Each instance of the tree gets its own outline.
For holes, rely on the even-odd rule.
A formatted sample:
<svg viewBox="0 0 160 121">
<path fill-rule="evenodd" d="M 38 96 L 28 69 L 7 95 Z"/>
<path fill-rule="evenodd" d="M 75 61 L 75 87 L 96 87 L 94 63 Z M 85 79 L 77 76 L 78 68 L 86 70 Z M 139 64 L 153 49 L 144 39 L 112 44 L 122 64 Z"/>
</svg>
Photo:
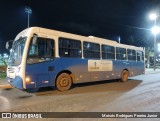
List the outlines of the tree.
<svg viewBox="0 0 160 121">
<path fill-rule="evenodd" d="M 0 59 L 2 62 L 2 66 L 0 66 L 0 72 L 3 71 L 1 72 L 6 72 L 7 66 L 6 60 L 2 57 L 1 59 L 0 57 Z"/>
<path fill-rule="evenodd" d="M 7 64 L 4 58 L 2 58 L 2 61 L 5 66 L 6 68 L 7 66 Z"/>
</svg>

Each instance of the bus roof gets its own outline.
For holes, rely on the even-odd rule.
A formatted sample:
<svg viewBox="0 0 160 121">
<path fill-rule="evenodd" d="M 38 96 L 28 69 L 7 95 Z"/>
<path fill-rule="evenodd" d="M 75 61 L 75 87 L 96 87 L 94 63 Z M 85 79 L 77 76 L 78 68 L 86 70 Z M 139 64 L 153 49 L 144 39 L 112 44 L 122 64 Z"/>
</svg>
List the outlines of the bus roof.
<svg viewBox="0 0 160 121">
<path fill-rule="evenodd" d="M 115 41 L 107 39 L 99 38 L 100 37 L 88 36 L 88 37 L 80 35 L 73 34 L 65 32 L 63 32 L 55 30 L 48 29 L 39 27 L 31 27 L 29 28 L 24 30 L 18 34 L 16 38 L 19 36 L 23 36 L 21 35 L 25 33 L 26 36 L 28 32 L 29 34 L 30 32 L 34 33 L 38 32 L 36 33 L 42 33 L 48 35 L 52 35 L 60 37 L 68 38 L 77 40 L 91 42 L 95 43 L 104 44 L 112 46 L 126 48 L 130 49 L 141 50 L 143 51 L 143 48 L 142 47 L 138 47 L 124 44 L 118 43 Z"/>
</svg>

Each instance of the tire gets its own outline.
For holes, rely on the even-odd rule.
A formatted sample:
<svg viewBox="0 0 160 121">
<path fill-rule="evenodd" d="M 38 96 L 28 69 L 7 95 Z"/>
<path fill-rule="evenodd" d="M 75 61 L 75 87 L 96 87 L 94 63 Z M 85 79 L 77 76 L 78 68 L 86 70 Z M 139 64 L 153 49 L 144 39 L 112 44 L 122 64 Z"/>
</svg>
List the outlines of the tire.
<svg viewBox="0 0 160 121">
<path fill-rule="evenodd" d="M 127 82 L 128 80 L 129 74 L 127 70 L 123 70 L 121 76 L 121 81 L 123 82 Z"/>
<path fill-rule="evenodd" d="M 66 73 L 61 73 L 58 77 L 56 81 L 56 86 L 59 91 L 66 91 L 70 89 L 72 85 L 72 80 L 70 75 Z"/>
</svg>

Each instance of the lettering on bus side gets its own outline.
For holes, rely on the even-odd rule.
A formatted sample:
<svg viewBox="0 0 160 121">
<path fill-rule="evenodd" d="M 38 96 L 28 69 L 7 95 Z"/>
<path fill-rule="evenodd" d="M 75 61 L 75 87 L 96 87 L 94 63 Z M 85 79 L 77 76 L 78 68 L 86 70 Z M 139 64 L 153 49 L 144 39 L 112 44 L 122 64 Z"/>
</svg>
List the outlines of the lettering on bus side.
<svg viewBox="0 0 160 121">
<path fill-rule="evenodd" d="M 88 60 L 88 71 L 112 71 L 113 69 L 113 65 L 112 61 L 106 60 Z"/>
</svg>

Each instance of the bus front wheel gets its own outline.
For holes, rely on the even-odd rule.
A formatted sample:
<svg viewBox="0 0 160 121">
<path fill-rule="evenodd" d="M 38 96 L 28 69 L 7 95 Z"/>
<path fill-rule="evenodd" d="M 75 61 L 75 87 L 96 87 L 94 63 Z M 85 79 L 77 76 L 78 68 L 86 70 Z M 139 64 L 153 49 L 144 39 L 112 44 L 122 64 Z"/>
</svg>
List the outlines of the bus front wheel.
<svg viewBox="0 0 160 121">
<path fill-rule="evenodd" d="M 72 85 L 72 81 L 71 76 L 67 73 L 61 73 L 58 77 L 56 81 L 56 86 L 59 91 L 65 91 L 70 89 Z"/>
<path fill-rule="evenodd" d="M 124 82 L 128 81 L 129 74 L 127 70 L 123 70 L 121 76 L 121 81 Z"/>
</svg>

